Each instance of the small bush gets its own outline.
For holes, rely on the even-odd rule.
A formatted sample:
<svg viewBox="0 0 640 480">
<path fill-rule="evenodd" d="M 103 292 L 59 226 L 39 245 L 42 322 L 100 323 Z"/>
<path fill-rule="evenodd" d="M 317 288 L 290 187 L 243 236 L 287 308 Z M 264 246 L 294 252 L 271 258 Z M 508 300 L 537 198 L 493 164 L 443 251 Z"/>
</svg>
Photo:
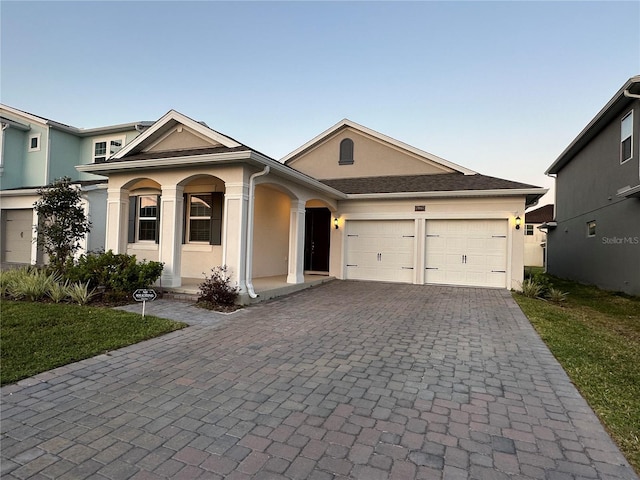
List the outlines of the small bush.
<svg viewBox="0 0 640 480">
<path fill-rule="evenodd" d="M 24 299 L 34 302 L 44 299 L 48 294 L 50 287 L 60 281 L 60 276 L 54 273 L 49 274 L 45 271 L 34 268 L 32 269 L 27 268 L 18 270 L 19 273 L 15 274 L 10 280 L 7 287 L 7 291 L 9 296 L 15 299 Z"/>
<path fill-rule="evenodd" d="M 213 306 L 233 306 L 238 296 L 238 288 L 230 285 L 230 278 L 227 266 L 217 266 L 212 269 L 210 278 L 205 275 L 205 281 L 199 286 L 200 292 L 198 299 L 198 303 Z"/>
<path fill-rule="evenodd" d="M 66 277 L 70 282 L 89 283 L 90 288 L 104 287 L 106 296 L 116 298 L 129 296 L 135 289 L 151 287 L 161 275 L 163 268 L 163 264 L 159 262 L 137 262 L 135 255 L 114 254 L 111 250 L 107 252 L 83 254 L 76 262 L 67 266 Z"/>
<path fill-rule="evenodd" d="M 86 305 L 96 294 L 96 289 L 89 290 L 89 282 L 83 283 L 74 283 L 68 287 L 68 293 L 72 300 L 76 303 L 80 305 Z"/>
<path fill-rule="evenodd" d="M 4 298 L 10 298 L 11 296 L 12 285 L 22 277 L 28 274 L 32 267 L 23 267 L 21 268 L 4 270 L 0 271 L 0 295 Z"/>
<path fill-rule="evenodd" d="M 565 301 L 566 301 L 568 293 L 567 292 L 563 292 L 559 289 L 551 287 L 549 289 L 546 294 L 546 298 L 550 301 L 554 303 L 561 303 Z"/>
<path fill-rule="evenodd" d="M 544 290 L 542 285 L 541 285 L 532 278 L 530 278 L 523 281 L 521 285 L 522 293 L 524 296 L 532 298 L 538 298 L 542 295 Z"/>
<path fill-rule="evenodd" d="M 65 281 L 64 283 L 58 282 L 51 284 L 47 293 L 47 294 L 51 300 L 55 303 L 61 303 L 69 297 L 69 282 Z"/>
</svg>

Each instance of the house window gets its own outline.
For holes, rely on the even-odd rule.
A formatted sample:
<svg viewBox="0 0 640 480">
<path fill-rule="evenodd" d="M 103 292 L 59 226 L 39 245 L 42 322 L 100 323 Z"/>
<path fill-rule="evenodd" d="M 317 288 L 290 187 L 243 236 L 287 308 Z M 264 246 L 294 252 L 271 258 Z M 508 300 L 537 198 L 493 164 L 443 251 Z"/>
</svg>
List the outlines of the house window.
<svg viewBox="0 0 640 480">
<path fill-rule="evenodd" d="M 631 159 L 632 158 L 633 144 L 633 110 L 622 118 L 621 125 L 621 134 L 620 157 L 620 162 L 623 163 Z"/>
<path fill-rule="evenodd" d="M 533 236 L 534 234 L 534 225 L 532 224 L 525 224 L 525 235 L 528 236 Z"/>
<path fill-rule="evenodd" d="M 124 138 L 115 138 L 111 139 L 107 139 L 96 141 L 94 141 L 93 152 L 94 163 L 100 163 L 104 162 L 113 155 L 123 148 L 124 144 Z"/>
<path fill-rule="evenodd" d="M 354 144 L 352 140 L 347 137 L 340 142 L 340 146 L 339 165 L 350 165 L 354 163 Z"/>
<path fill-rule="evenodd" d="M 207 193 L 191 194 L 187 195 L 185 222 L 185 236 L 188 242 L 193 243 L 208 243 L 212 245 L 221 245 L 221 239 L 222 207 L 223 195 L 220 191 L 219 192 Z"/>
<path fill-rule="evenodd" d="M 38 151 L 40 150 L 40 144 L 41 134 L 37 134 L 29 136 L 28 150 L 29 152 Z"/>
<path fill-rule="evenodd" d="M 596 233 L 596 221 L 591 221 L 587 222 L 587 237 L 595 237 Z"/>
<path fill-rule="evenodd" d="M 128 243 L 143 242 L 154 242 L 158 243 L 159 237 L 159 214 L 160 196 L 155 194 L 133 196 L 130 197 L 129 216 L 129 226 Z"/>
</svg>

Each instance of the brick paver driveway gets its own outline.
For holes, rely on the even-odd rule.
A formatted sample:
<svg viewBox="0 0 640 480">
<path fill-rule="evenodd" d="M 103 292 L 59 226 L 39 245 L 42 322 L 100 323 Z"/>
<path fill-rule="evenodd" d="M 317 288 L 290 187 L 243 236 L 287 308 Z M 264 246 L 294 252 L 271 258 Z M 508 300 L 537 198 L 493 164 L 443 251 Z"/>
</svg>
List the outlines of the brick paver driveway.
<svg viewBox="0 0 640 480">
<path fill-rule="evenodd" d="M 199 325 L 47 373 L 2 389 L 2 478 L 109 479 L 199 478 L 316 479 L 344 478 L 377 479 L 503 479 L 638 479 L 526 320 L 507 291 L 338 281 L 238 312 L 216 327 Z"/>
</svg>

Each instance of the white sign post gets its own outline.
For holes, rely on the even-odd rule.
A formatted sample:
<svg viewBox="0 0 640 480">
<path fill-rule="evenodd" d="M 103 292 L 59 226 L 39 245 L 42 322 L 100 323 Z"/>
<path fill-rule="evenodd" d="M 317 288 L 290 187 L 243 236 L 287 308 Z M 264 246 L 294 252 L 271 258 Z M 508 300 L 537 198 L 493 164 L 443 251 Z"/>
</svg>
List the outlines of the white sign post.
<svg viewBox="0 0 640 480">
<path fill-rule="evenodd" d="M 145 313 L 146 301 L 154 301 L 157 297 L 155 290 L 151 289 L 138 289 L 133 293 L 133 297 L 135 301 L 142 302 L 142 316 L 144 319 Z"/>
</svg>

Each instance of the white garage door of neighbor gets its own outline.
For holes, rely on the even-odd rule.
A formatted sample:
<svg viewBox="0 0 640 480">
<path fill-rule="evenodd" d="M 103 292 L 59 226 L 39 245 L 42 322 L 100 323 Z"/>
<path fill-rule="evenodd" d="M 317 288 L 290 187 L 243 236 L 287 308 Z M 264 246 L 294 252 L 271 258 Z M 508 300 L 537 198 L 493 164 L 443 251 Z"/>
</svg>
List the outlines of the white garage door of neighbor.
<svg viewBox="0 0 640 480">
<path fill-rule="evenodd" d="M 30 209 L 22 209 L 18 210 L 5 210 L 2 241 L 2 261 L 9 263 L 22 263 L 29 264 L 31 260 L 31 254 L 33 227 L 33 211 Z"/>
<path fill-rule="evenodd" d="M 414 273 L 415 224 L 413 220 L 387 221 L 362 221 L 352 220 L 346 222 L 347 239 L 346 244 L 346 278 L 350 279 L 413 283 Z"/>
<path fill-rule="evenodd" d="M 426 220 L 425 284 L 443 284 L 473 286 L 506 287 L 507 245 L 507 234 L 508 224 L 506 220 Z"/>
</svg>

